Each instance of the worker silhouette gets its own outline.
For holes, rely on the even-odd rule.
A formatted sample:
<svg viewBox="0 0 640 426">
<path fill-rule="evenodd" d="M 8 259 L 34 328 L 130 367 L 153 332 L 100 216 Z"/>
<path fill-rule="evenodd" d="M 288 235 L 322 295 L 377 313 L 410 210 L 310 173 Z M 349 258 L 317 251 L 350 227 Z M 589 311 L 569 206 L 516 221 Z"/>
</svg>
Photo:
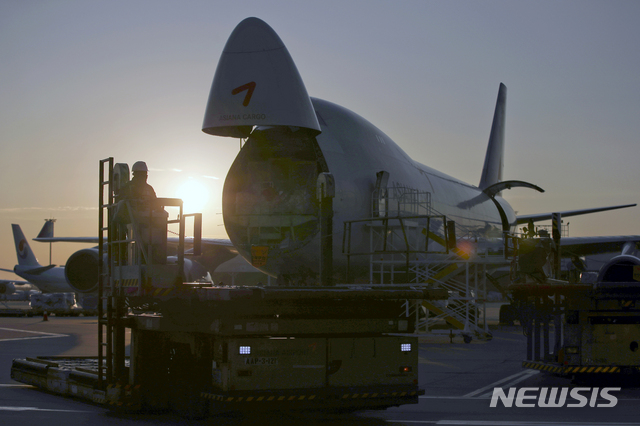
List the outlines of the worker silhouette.
<svg viewBox="0 0 640 426">
<path fill-rule="evenodd" d="M 139 234 L 140 241 L 145 247 L 151 243 L 151 258 L 146 261 L 158 264 L 166 264 L 166 248 L 167 212 L 156 205 L 157 196 L 152 186 L 147 183 L 148 173 L 148 167 L 144 161 L 138 161 L 132 165 L 133 177 L 117 194 L 118 206 L 118 211 L 115 216 L 124 223 L 130 223 L 131 215 L 136 223 Z M 129 204 L 130 212 L 124 207 L 125 202 Z M 127 233 L 131 234 L 131 225 Z"/>
<path fill-rule="evenodd" d="M 532 239 L 532 238 L 520 240 L 520 252 L 518 262 L 519 272 L 530 276 L 540 283 L 546 282 L 548 276 L 544 269 L 548 263 L 549 255 L 555 252 L 556 246 L 546 230 L 543 229 L 538 232 L 539 238 Z"/>
<path fill-rule="evenodd" d="M 155 191 L 152 186 L 147 183 L 148 168 L 145 162 L 139 161 L 132 166 L 133 178 L 125 184 L 120 189 L 116 189 L 115 198 L 117 205 L 114 216 L 115 221 L 122 223 L 131 223 L 130 214 L 137 215 L 144 210 L 148 211 L 154 207 L 153 205 L 157 198 Z M 130 213 L 126 207 L 125 201 L 127 201 L 132 211 Z"/>
<path fill-rule="evenodd" d="M 534 223 L 532 219 L 530 219 L 528 223 L 528 227 L 524 227 L 523 229 L 524 233 L 525 233 L 523 237 L 526 238 L 535 238 L 538 234 L 536 230 L 535 231 Z"/>
<path fill-rule="evenodd" d="M 149 208 L 157 198 L 155 191 L 152 186 L 147 183 L 148 173 L 148 167 L 144 161 L 137 161 L 132 167 L 133 177 L 120 192 L 120 196 L 122 200 L 128 200 L 133 201 L 134 204 L 140 204 L 140 207 L 145 207 Z M 133 206 L 134 208 L 139 206 Z"/>
</svg>

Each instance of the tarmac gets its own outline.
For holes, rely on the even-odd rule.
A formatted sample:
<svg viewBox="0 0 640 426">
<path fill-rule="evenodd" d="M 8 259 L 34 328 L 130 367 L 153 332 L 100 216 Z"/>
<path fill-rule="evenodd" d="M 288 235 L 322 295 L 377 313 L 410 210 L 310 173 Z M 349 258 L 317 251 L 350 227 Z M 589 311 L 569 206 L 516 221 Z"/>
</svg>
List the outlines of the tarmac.
<svg viewBox="0 0 640 426">
<path fill-rule="evenodd" d="M 335 424 L 362 425 L 402 424 L 515 425 L 640 425 L 637 407 L 640 402 L 640 389 L 634 381 L 621 385 L 617 382 L 588 384 L 573 382 L 569 379 L 522 368 L 526 347 L 526 339 L 519 326 L 502 326 L 498 324 L 499 304 L 489 304 L 487 312 L 487 322 L 493 336 L 491 340 L 474 339 L 466 344 L 459 335 L 452 340 L 448 335 L 421 335 L 419 339 L 419 384 L 426 390 L 418 404 L 391 408 L 384 411 L 369 411 L 340 415 L 332 413 L 273 413 L 256 417 L 250 412 L 213 419 L 218 424 L 230 425 L 271 423 L 317 425 Z M 47 393 L 14 381 L 9 377 L 13 358 L 44 356 L 97 356 L 97 336 L 98 326 L 96 317 L 58 317 L 51 315 L 46 322 L 40 317 L 0 317 L 0 424 L 45 424 L 49 426 L 75 424 L 108 425 L 175 424 L 184 421 L 175 415 L 163 413 L 148 415 L 117 415 L 103 407 Z M 594 399 L 595 405 L 576 408 L 564 406 L 555 408 L 503 406 L 491 407 L 491 398 L 496 388 L 507 393 L 512 387 L 519 391 L 523 388 L 533 396 L 541 388 L 555 388 L 569 392 L 576 388 L 601 388 L 606 386 L 618 389 L 611 392 L 617 398 L 615 407 L 597 407 L 603 398 Z M 211 420 L 200 422 L 192 421 L 188 424 L 212 424 Z"/>
</svg>

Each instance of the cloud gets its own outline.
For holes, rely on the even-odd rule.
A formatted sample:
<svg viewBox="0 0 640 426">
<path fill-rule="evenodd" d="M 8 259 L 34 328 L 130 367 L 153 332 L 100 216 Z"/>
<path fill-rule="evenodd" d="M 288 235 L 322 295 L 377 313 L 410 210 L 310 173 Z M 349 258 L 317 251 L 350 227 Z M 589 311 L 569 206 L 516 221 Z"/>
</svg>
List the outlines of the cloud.
<svg viewBox="0 0 640 426">
<path fill-rule="evenodd" d="M 27 207 L 5 208 L 0 208 L 0 213 L 22 212 L 35 211 L 33 212 L 42 211 L 52 212 L 56 211 L 58 212 L 65 211 L 93 211 L 97 210 L 97 207 L 73 206 L 59 206 L 57 207 Z"/>
</svg>

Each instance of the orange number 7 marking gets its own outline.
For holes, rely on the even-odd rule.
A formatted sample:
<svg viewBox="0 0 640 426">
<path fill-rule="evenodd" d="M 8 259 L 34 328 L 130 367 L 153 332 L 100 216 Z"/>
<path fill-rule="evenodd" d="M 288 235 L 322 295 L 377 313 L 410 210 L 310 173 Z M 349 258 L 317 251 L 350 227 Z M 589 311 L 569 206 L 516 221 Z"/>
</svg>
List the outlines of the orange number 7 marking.
<svg viewBox="0 0 640 426">
<path fill-rule="evenodd" d="M 242 92 L 246 90 L 247 92 L 243 102 L 243 106 L 248 106 L 256 86 L 256 82 L 250 82 L 232 90 L 232 95 L 235 95 Z"/>
</svg>

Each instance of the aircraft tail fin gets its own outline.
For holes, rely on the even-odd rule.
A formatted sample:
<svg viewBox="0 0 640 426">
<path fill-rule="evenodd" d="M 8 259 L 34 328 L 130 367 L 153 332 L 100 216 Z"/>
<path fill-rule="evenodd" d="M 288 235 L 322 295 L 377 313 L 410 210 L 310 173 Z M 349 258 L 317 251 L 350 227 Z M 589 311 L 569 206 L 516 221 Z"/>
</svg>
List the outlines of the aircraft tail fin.
<svg viewBox="0 0 640 426">
<path fill-rule="evenodd" d="M 504 141 L 505 129 L 506 107 L 506 86 L 502 83 L 500 83 L 498 95 L 486 154 L 481 179 L 478 187 L 483 190 L 488 187 L 502 181 L 504 162 Z"/>
<path fill-rule="evenodd" d="M 17 259 L 19 265 L 32 266 L 41 266 L 37 260 L 26 239 L 19 225 L 15 224 L 12 224 L 12 228 L 13 232 L 16 251 Z"/>
<path fill-rule="evenodd" d="M 54 220 L 45 220 L 45 224 L 36 238 L 53 238 L 54 230 Z"/>
</svg>

